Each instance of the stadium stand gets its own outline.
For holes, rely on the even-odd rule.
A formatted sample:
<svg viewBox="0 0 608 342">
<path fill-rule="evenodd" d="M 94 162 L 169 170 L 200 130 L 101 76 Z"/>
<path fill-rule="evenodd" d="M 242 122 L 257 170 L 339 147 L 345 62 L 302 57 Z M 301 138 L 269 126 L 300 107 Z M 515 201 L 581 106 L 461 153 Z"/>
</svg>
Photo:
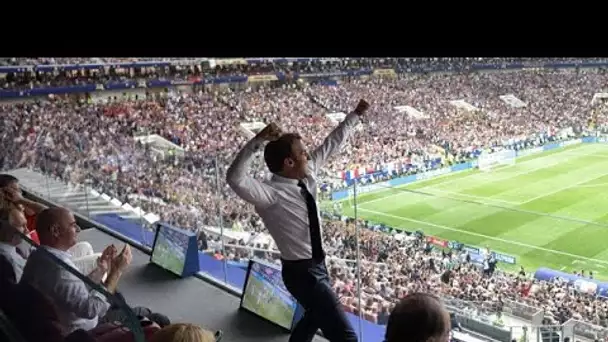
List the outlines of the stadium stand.
<svg viewBox="0 0 608 342">
<path fill-rule="evenodd" d="M 560 336 L 588 340 L 606 337 L 608 302 L 601 296 L 590 295 L 562 279 L 543 281 L 524 275 L 503 271 L 498 255 L 487 252 L 488 259 L 476 259 L 469 249 L 435 247 L 447 242 L 414 231 L 405 233 L 375 222 L 353 219 L 339 206 L 352 203 L 348 191 L 409 176 L 438 174 L 447 168 L 474 162 L 483 151 L 506 149 L 522 151 L 596 135 L 606 127 L 608 111 L 601 94 L 607 93 L 606 59 L 458 58 L 378 58 L 350 59 L 322 58 L 231 59 L 101 58 L 13 58 L 0 60 L 0 121 L 0 169 L 19 178 L 22 188 L 109 227 L 135 243 L 150 247 L 153 241 L 152 225 L 160 221 L 199 233 L 201 271 L 235 288 L 243 288 L 244 266 L 251 257 L 278 264 L 278 252 L 252 208 L 240 200 L 225 184 L 225 171 L 238 149 L 266 123 L 276 122 L 286 131 L 299 131 L 308 147 L 319 143 L 359 98 L 374 100 L 367 120 L 345 149 L 323 170 L 324 238 L 333 285 L 350 317 L 363 316 L 364 323 L 355 325 L 369 333 L 371 340 L 381 335 L 393 306 L 410 292 L 438 293 L 464 328 L 453 337 L 464 341 L 485 340 L 535 339 L 555 327 Z M 109 238 L 95 231 L 82 233 L 100 251 Z M 159 307 L 134 291 L 125 291 L 143 306 Z M 194 307 L 185 309 L 188 321 L 205 323 Z M 262 158 L 253 161 L 258 178 L 267 177 Z M 182 285 L 185 296 L 198 296 L 195 284 Z M 133 284 L 149 280 L 137 273 L 131 280 Z M 137 256 L 140 268 L 146 263 L 144 254 Z"/>
</svg>

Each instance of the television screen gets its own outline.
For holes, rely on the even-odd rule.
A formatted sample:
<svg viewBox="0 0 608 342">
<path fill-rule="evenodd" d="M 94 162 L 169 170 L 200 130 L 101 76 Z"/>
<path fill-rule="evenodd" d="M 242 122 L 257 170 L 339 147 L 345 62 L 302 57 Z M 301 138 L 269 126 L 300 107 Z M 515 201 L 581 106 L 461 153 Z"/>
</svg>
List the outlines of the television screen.
<svg viewBox="0 0 608 342">
<path fill-rule="evenodd" d="M 249 266 L 245 286 L 241 300 L 241 308 L 253 313 L 271 322 L 288 330 L 291 330 L 297 306 L 297 300 L 291 296 L 285 287 L 282 281 L 281 271 L 278 266 L 271 265 L 255 260 L 251 260 Z"/>
<path fill-rule="evenodd" d="M 186 233 L 172 227 L 162 224 L 158 224 L 156 235 L 151 258 L 151 262 L 180 276 L 182 276 L 184 269 L 188 247 L 189 239 L 189 235 Z"/>
</svg>

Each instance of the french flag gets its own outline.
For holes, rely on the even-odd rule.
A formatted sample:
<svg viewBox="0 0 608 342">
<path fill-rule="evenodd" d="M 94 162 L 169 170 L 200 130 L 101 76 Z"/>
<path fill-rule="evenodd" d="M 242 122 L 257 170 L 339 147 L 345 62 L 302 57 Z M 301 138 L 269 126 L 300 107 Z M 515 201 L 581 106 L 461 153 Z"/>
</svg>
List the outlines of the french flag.
<svg viewBox="0 0 608 342">
<path fill-rule="evenodd" d="M 348 170 L 344 173 L 346 173 L 346 178 L 347 180 L 351 180 L 356 178 L 355 172 L 352 170 Z"/>
</svg>

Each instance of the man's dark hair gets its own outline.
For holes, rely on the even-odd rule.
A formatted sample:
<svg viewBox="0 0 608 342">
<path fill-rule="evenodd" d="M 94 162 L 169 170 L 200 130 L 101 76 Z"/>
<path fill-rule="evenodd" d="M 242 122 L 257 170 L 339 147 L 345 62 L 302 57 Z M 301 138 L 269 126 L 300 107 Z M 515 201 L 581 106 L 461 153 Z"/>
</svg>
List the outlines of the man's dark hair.
<svg viewBox="0 0 608 342">
<path fill-rule="evenodd" d="M 386 333 L 385 342 L 406 341 L 425 341 L 432 337 L 438 336 L 449 330 L 445 317 L 444 309 L 438 298 L 432 295 L 423 293 L 414 293 L 407 296 L 398 303 L 391 313 L 388 321 Z"/>
<path fill-rule="evenodd" d="M 11 175 L 7 174 L 0 174 L 0 188 L 2 188 L 6 187 L 10 184 L 16 182 L 18 182 L 18 179 L 15 177 Z"/>
<path fill-rule="evenodd" d="M 293 156 L 292 147 L 295 141 L 301 140 L 301 136 L 296 133 L 287 133 L 282 135 L 279 139 L 269 142 L 266 146 L 264 152 L 264 160 L 269 170 L 273 173 L 278 173 L 282 171 L 284 162 L 285 159 Z"/>
</svg>

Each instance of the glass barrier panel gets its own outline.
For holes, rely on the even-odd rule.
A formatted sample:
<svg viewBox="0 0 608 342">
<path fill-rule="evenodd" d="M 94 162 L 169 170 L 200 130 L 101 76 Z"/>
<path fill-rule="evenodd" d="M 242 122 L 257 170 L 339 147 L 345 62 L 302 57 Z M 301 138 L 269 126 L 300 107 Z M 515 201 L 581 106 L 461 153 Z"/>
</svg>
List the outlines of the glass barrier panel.
<svg viewBox="0 0 608 342">
<path fill-rule="evenodd" d="M 333 288 L 350 320 L 360 341 L 382 341 L 384 336 L 384 326 L 392 303 L 386 293 L 382 294 L 375 287 L 381 283 L 376 279 L 388 270 L 388 266 L 376 254 L 368 253 L 368 248 L 374 248 L 378 242 L 373 239 L 383 236 L 375 236 L 371 230 L 362 230 L 362 222 L 358 221 L 357 204 L 357 184 L 351 183 L 344 179 L 326 173 L 319 183 L 319 200 L 321 213 L 323 220 L 324 245 L 328 258 L 328 269 Z M 335 196 L 340 191 L 346 192 L 341 196 Z"/>
<path fill-rule="evenodd" d="M 246 264 L 253 255 L 263 253 L 258 251 L 254 253 L 251 248 L 265 249 L 272 250 L 273 242 L 271 238 L 252 205 L 239 198 L 226 182 L 226 173 L 235 156 L 230 150 L 218 149 L 214 160 L 216 167 L 214 195 L 217 199 L 218 210 L 217 215 L 217 226 L 220 232 L 213 237 L 213 247 L 216 253 L 221 251 L 224 274 L 224 282 L 238 291 L 242 291 L 245 282 L 246 268 L 238 266 Z M 265 176 L 259 157 L 254 157 L 250 173 L 260 179 Z M 242 148 L 247 141 L 244 137 L 240 137 L 235 148 Z M 213 99 L 216 95 L 204 94 L 200 96 Z M 240 260 L 240 264 L 232 261 L 236 259 Z"/>
<path fill-rule="evenodd" d="M 569 337 L 571 341 L 582 340 L 605 340 L 608 336 L 608 328 L 590 323 L 573 319 L 571 319 L 563 324 L 564 329 L 564 333 Z"/>
<path fill-rule="evenodd" d="M 225 250 L 225 259 L 228 265 L 246 268 L 250 259 L 254 259 L 261 260 L 269 264 L 281 267 L 280 257 L 280 253 L 273 245 L 269 244 L 269 241 L 263 241 L 259 239 L 250 243 L 250 245 L 240 245 L 238 241 L 234 241 L 238 244 L 226 243 L 224 244 Z"/>
<path fill-rule="evenodd" d="M 92 186 L 92 181 L 90 177 L 88 177 L 88 173 L 86 173 L 82 183 L 75 183 L 78 184 L 82 184 L 84 191 L 84 216 L 91 218 L 92 214 L 92 205 L 95 199 L 95 198 L 99 197 L 98 192 L 96 192 Z"/>
<path fill-rule="evenodd" d="M 214 167 L 214 176 L 213 193 L 216 198 L 217 208 L 217 214 L 216 227 L 219 227 L 220 233 L 220 249 L 222 257 L 222 268 L 223 276 L 222 281 L 227 284 L 240 290 L 243 286 L 237 278 L 228 279 L 228 273 L 232 273 L 233 266 L 228 263 L 231 255 L 226 248 L 226 243 L 237 243 L 242 240 L 247 240 L 249 236 L 246 227 L 243 227 L 241 212 L 233 206 L 234 202 L 229 199 L 231 191 L 228 187 L 225 180 L 228 165 L 224 162 L 223 151 L 217 150 L 210 161 Z M 203 98 L 209 101 L 210 97 L 198 95 Z"/>
<path fill-rule="evenodd" d="M 37 259 L 40 263 L 45 263 L 45 269 L 49 270 L 49 267 L 56 267 L 53 272 L 68 272 L 79 281 L 84 283 L 90 291 L 89 295 L 101 298 L 111 305 L 108 310 L 100 315 L 96 315 L 99 324 L 110 323 L 118 321 L 133 333 L 134 341 L 139 342 L 145 342 L 145 338 L 140 320 L 133 311 L 126 303 L 122 295 L 108 292 L 104 284 L 104 280 L 108 275 L 97 275 L 92 271 L 96 269 L 97 258 L 101 253 L 93 254 L 86 254 L 93 250 L 87 242 L 79 242 L 66 252 L 71 255 L 70 261 L 73 265 L 67 263 L 44 248 L 41 248 L 26 236 L 21 233 L 14 231 L 21 236 L 24 242 L 19 247 L 23 254 L 27 253 L 28 258 L 34 253 L 40 253 Z M 53 297 L 51 287 L 45 286 L 44 279 L 30 275 L 26 275 L 27 278 L 22 278 L 21 282 L 26 282 L 36 288 L 48 295 L 48 298 L 52 300 L 61 300 Z M 83 274 L 83 271 L 88 274 Z"/>
<path fill-rule="evenodd" d="M 224 284 L 229 284 L 227 273 L 228 267 L 226 261 L 225 243 L 233 241 L 228 237 L 232 237 L 228 224 L 227 217 L 224 208 L 229 201 L 224 201 L 222 188 L 224 181 L 222 166 L 219 161 L 219 151 L 208 152 L 204 151 L 197 151 L 192 153 L 192 162 L 194 170 L 200 182 L 199 186 L 200 190 L 195 194 L 199 203 L 196 228 L 199 235 L 199 245 L 203 252 L 201 267 L 201 272 Z M 210 100 L 203 95 L 193 95 L 204 102 Z"/>
<path fill-rule="evenodd" d="M 42 173 L 43 181 L 41 181 L 38 174 L 33 174 L 31 178 L 29 179 L 35 187 L 42 186 L 44 189 L 43 194 L 45 199 L 53 201 L 57 198 L 61 199 L 61 195 L 59 195 L 57 191 L 60 186 L 61 182 L 57 180 L 58 164 L 56 160 L 53 157 L 52 153 L 49 148 L 43 145 L 38 148 L 43 168 Z M 67 204 L 61 204 L 65 206 Z M 75 208 L 69 208 L 73 210 Z"/>
</svg>

